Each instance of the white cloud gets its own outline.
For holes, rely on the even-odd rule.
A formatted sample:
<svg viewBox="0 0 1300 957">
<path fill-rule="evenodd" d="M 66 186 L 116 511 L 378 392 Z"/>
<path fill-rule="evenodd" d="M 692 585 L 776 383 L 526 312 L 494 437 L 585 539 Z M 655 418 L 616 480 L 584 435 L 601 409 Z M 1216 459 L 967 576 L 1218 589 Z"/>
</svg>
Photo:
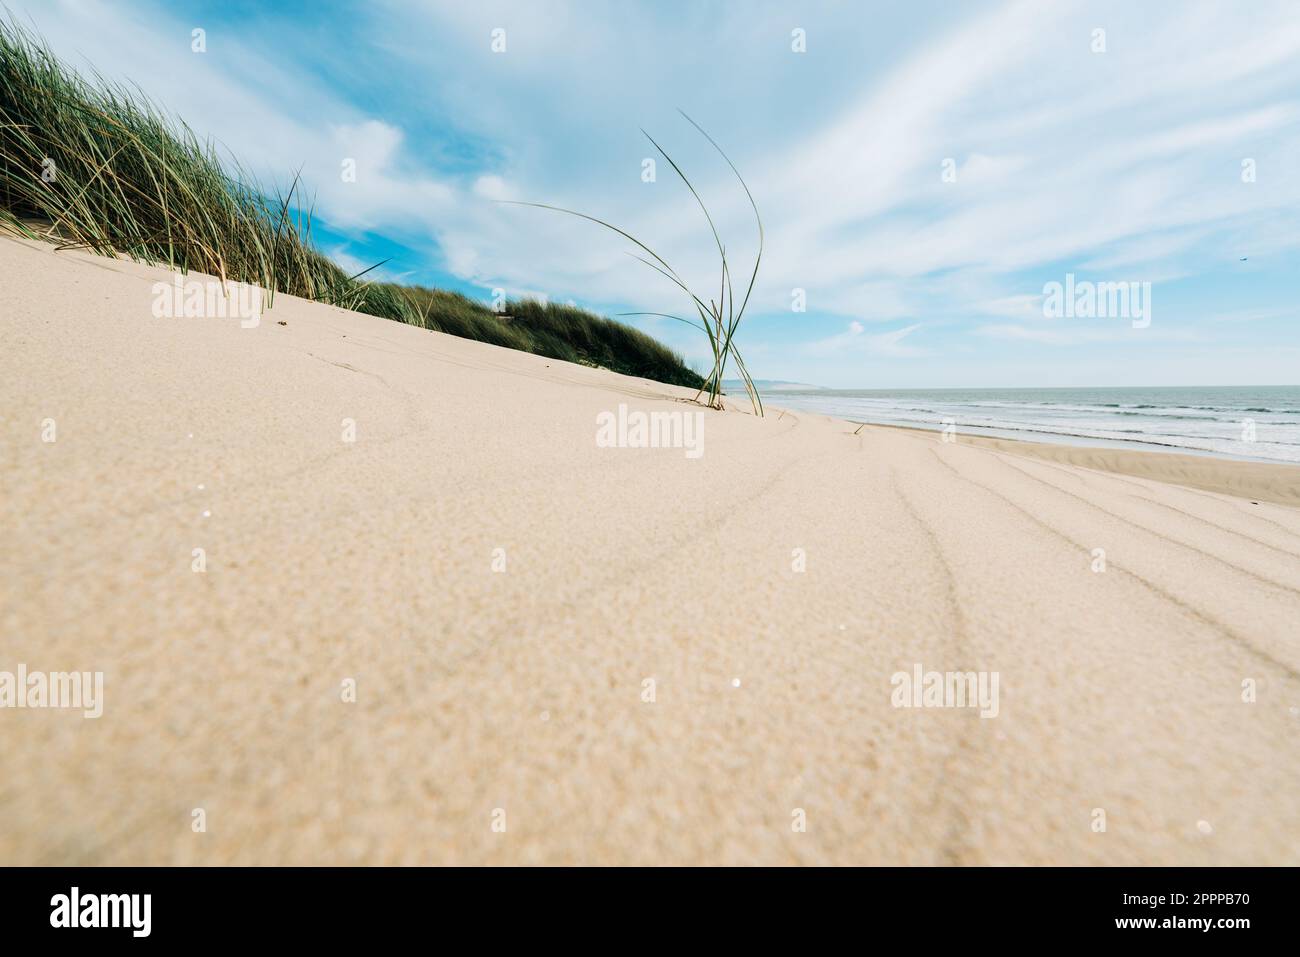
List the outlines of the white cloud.
<svg viewBox="0 0 1300 957">
<path fill-rule="evenodd" d="M 512 198 L 511 191 L 505 182 L 501 177 L 490 174 L 485 174 L 477 178 L 474 182 L 473 190 L 474 194 L 483 198 L 493 200 L 501 200 Z"/>
<path fill-rule="evenodd" d="M 377 120 L 367 120 L 354 124 L 337 124 L 329 126 L 330 148 L 324 155 L 338 157 L 333 175 L 321 176 L 319 196 L 332 224 L 343 228 L 381 229 L 385 224 L 404 225 L 413 222 L 435 224 L 456 199 L 454 191 L 447 185 L 406 167 L 402 150 L 405 134 L 401 129 Z M 354 178 L 345 178 L 344 164 L 348 164 L 347 172 L 354 172 Z M 319 166 L 328 166 L 323 159 Z"/>
<path fill-rule="evenodd" d="M 906 344 L 903 340 L 922 327 L 919 323 L 881 333 L 867 333 L 862 323 L 853 320 L 844 333 L 810 343 L 805 348 L 807 354 L 817 356 L 851 354 L 899 358 L 918 357 L 926 354 L 923 350 Z"/>
<path fill-rule="evenodd" d="M 976 335 L 994 339 L 1011 340 L 1055 346 L 1074 346 L 1103 343 L 1148 344 L 1163 342 L 1204 342 L 1207 338 L 1198 331 L 1180 328 L 1161 328 L 1154 325 L 1144 328 L 1134 328 L 1125 320 L 1113 320 L 1113 325 L 1104 326 L 1090 325 L 1039 327 L 1029 327 L 1006 324 L 994 324 L 977 327 L 974 331 Z"/>
<path fill-rule="evenodd" d="M 1045 318 L 1043 305 L 1044 295 L 1040 294 L 1021 294 L 999 298 L 980 304 L 978 308 L 981 313 L 1008 317 L 1023 320 L 1041 320 Z"/>
</svg>

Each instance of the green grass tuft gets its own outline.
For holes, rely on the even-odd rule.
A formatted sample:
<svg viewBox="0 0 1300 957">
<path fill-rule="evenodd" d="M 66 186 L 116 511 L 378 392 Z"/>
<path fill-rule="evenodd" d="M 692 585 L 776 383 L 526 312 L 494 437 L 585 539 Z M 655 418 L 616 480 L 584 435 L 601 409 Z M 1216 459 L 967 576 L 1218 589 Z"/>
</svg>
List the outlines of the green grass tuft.
<svg viewBox="0 0 1300 957">
<path fill-rule="evenodd" d="M 754 213 L 757 227 L 758 247 L 748 284 L 740 298 L 736 296 L 725 246 L 706 205 L 685 173 L 666 151 L 645 130 L 641 131 L 687 187 L 703 213 L 719 255 L 719 290 L 716 300 L 697 293 L 687 286 L 677 271 L 652 248 L 623 229 L 596 217 L 570 209 L 536 202 L 502 201 L 514 205 L 538 208 L 567 214 L 596 224 L 633 243 L 640 252 L 629 252 L 633 257 L 667 279 L 688 297 L 699 320 L 657 312 L 622 313 L 626 316 L 656 316 L 682 322 L 704 332 L 713 356 L 713 367 L 698 389 L 696 400 L 707 394 L 706 405 L 716 409 L 722 409 L 723 381 L 728 361 L 734 361 L 756 415 L 763 416 L 762 399 L 743 360 L 735 337 L 753 291 L 763 254 L 764 230 L 756 201 L 736 166 L 711 136 L 686 113 L 678 111 L 710 144 L 728 165 L 742 187 Z"/>
</svg>

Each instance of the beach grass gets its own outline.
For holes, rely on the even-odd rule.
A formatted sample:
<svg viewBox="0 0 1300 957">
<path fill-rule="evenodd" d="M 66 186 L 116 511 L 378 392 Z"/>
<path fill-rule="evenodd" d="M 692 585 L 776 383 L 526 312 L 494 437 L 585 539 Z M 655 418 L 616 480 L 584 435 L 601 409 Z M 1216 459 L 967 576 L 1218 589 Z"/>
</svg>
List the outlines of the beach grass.
<svg viewBox="0 0 1300 957">
<path fill-rule="evenodd" d="M 498 312 L 460 293 L 417 286 L 396 287 L 416 312 L 415 324 L 434 330 L 554 358 L 664 382 L 698 388 L 704 379 L 683 366 L 681 358 L 645 332 L 574 306 L 541 302 L 535 299 L 507 300 Z"/>
<path fill-rule="evenodd" d="M 286 190 L 268 192 L 232 157 L 225 156 L 134 87 L 110 82 L 94 72 L 85 77 L 60 62 L 34 33 L 11 18 L 0 17 L 0 225 L 13 233 L 54 243 L 61 249 L 77 248 L 263 287 L 270 306 L 279 292 L 485 342 L 695 388 L 705 383 L 676 353 L 648 335 L 585 310 L 515 301 L 500 313 L 457 293 L 374 281 L 368 272 L 350 274 L 316 248 L 311 235 L 313 209 L 297 176 Z"/>
<path fill-rule="evenodd" d="M 698 319 L 658 312 L 632 312 L 618 314 L 622 316 L 652 316 L 680 321 L 705 333 L 714 363 L 695 397 L 707 396 L 706 405 L 721 409 L 723 381 L 728 361 L 734 361 L 756 415 L 763 416 L 762 399 L 744 363 L 735 338 L 755 285 L 764 247 L 764 229 L 756 201 L 736 166 L 708 132 L 682 110 L 679 114 L 703 136 L 728 165 L 743 189 L 753 211 L 757 225 L 758 247 L 748 282 L 740 297 L 736 295 L 726 249 L 709 209 L 695 187 L 675 160 L 642 128 L 642 133 L 687 187 L 703 213 L 719 256 L 719 277 L 717 298 L 698 293 L 687 285 L 678 272 L 654 249 L 625 230 L 602 219 L 568 208 L 535 202 L 503 201 L 508 203 L 565 213 L 599 225 L 634 244 L 639 251 L 628 254 L 667 279 L 687 296 Z"/>
</svg>

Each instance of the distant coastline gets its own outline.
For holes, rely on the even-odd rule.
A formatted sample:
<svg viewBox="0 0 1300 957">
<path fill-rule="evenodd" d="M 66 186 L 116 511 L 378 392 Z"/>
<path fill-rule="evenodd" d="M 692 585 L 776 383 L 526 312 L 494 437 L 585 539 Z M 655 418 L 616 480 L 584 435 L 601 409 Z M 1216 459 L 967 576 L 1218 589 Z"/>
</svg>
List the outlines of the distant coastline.
<svg viewBox="0 0 1300 957">
<path fill-rule="evenodd" d="M 817 392 L 824 391 L 823 387 L 806 383 L 780 380 L 764 379 L 755 379 L 754 384 L 763 395 L 790 392 Z M 728 393 L 737 394 L 744 392 L 744 383 L 739 380 L 723 380 L 723 387 Z"/>
</svg>

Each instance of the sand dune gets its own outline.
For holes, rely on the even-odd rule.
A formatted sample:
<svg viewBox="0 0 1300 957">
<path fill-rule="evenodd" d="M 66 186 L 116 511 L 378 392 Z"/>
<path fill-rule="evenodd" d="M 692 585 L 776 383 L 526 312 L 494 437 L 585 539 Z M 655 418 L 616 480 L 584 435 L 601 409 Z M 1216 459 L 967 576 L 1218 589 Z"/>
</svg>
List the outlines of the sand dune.
<svg viewBox="0 0 1300 957">
<path fill-rule="evenodd" d="M 615 410 L 687 412 L 683 391 L 282 297 L 255 329 L 226 318 L 155 319 L 150 290 L 166 271 L 0 239 L 4 469 L 0 477 L 0 668 L 104 671 L 103 716 L 36 708 L 0 710 L 0 862 L 23 864 L 377 863 L 1300 864 L 1300 517 L 1292 471 L 1197 459 L 1198 477 L 1167 455 L 1076 457 L 880 428 L 800 414 L 706 413 L 700 458 L 672 449 L 597 448 L 596 417 Z M 924 670 L 997 672 L 1001 697 L 996 718 L 965 708 L 894 708 L 890 676 Z M 194 548 L 205 549 L 206 572 L 193 572 Z"/>
</svg>

